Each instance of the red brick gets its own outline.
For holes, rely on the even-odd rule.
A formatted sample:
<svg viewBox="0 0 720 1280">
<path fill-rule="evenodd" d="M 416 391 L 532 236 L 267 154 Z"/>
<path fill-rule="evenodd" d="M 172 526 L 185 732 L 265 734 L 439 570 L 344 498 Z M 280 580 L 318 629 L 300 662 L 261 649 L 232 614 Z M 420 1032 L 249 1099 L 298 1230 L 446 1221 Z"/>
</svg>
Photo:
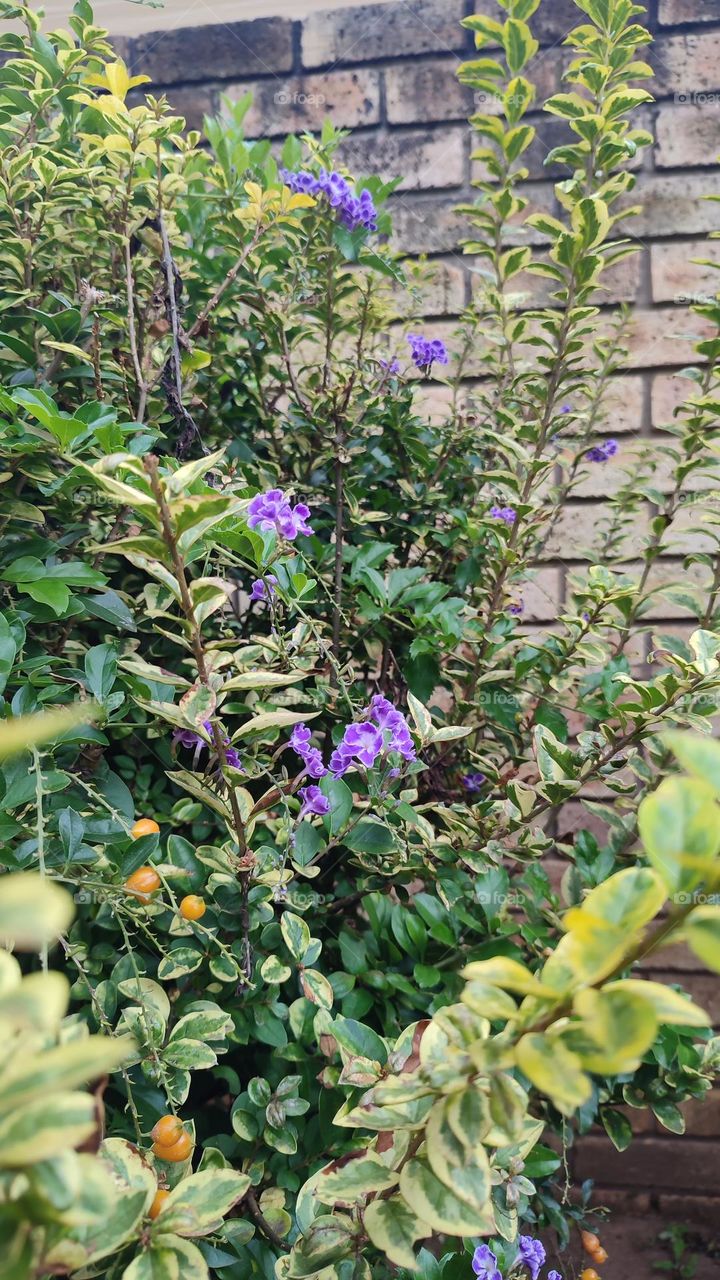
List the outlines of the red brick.
<svg viewBox="0 0 720 1280">
<path fill-rule="evenodd" d="M 657 1189 L 677 1190 L 694 1187 L 701 1178 L 703 1185 L 713 1188 L 720 1177 L 720 1144 L 711 1144 L 681 1137 L 642 1137 L 635 1139 L 624 1152 L 618 1153 L 608 1138 L 589 1136 L 578 1140 L 573 1163 L 576 1178 L 593 1178 L 597 1184 L 646 1190 Z"/>
<path fill-rule="evenodd" d="M 573 503 L 565 505 L 559 515 L 547 544 L 541 556 L 543 560 L 577 561 L 582 560 L 597 562 L 597 554 L 610 514 L 608 507 L 599 502 L 580 504 Z M 619 545 L 623 555 L 630 559 L 641 554 L 648 531 L 649 515 L 647 511 L 640 511 Z"/>
<path fill-rule="evenodd" d="M 712 301 L 720 287 L 720 241 L 705 240 L 674 242 L 663 244 L 653 244 L 650 249 L 653 301 L 658 302 L 672 302 L 683 305 Z M 717 268 L 695 260 L 706 259 L 711 264 L 716 262 Z"/>
<path fill-rule="evenodd" d="M 695 234 L 713 231 L 717 225 L 717 206 L 703 197 L 720 194 L 720 173 L 716 171 L 700 174 L 649 174 L 644 176 L 640 187 L 624 199 L 625 204 L 642 203 L 642 212 L 623 224 L 623 230 L 634 237 L 667 237 L 673 233 Z"/>
<path fill-rule="evenodd" d="M 671 425 L 674 421 L 674 411 L 696 392 L 696 383 L 676 372 L 675 374 L 658 374 L 652 379 L 651 400 L 651 409 L 652 423 L 655 428 L 665 425 Z"/>
<path fill-rule="evenodd" d="M 661 107 L 658 112 L 656 123 L 656 136 L 655 163 L 658 168 L 668 168 L 702 166 L 715 166 L 717 162 L 717 153 L 720 142 L 720 95 L 713 95 L 713 101 L 703 104 L 697 102 Z"/>
<path fill-rule="evenodd" d="M 682 985 L 685 979 L 676 975 L 680 974 L 684 975 L 690 972 L 697 972 L 701 965 L 697 958 L 684 944 L 679 943 L 665 947 L 662 952 L 662 962 L 666 972 L 675 974 L 671 980 Z M 638 963 L 638 968 L 645 971 L 657 965 L 657 957 L 650 956 Z M 677 628 L 668 624 L 667 631 L 675 632 Z M 686 631 L 686 639 L 689 631 L 693 629 L 689 627 Z M 656 642 L 653 636 L 651 647 Z"/>
<path fill-rule="evenodd" d="M 694 344 L 714 332 L 709 322 L 682 310 L 670 308 L 657 308 L 653 310 L 638 309 L 633 315 L 630 334 L 627 343 L 629 355 L 625 366 L 629 368 L 650 368 L 662 365 L 673 366 L 683 366 L 698 359 Z M 605 322 L 601 320 L 601 327 L 605 327 Z"/>
<path fill-rule="evenodd" d="M 720 1137 L 720 1089 L 716 1088 L 707 1093 L 703 1098 L 691 1100 L 681 1105 L 681 1109 L 685 1117 L 687 1134 L 706 1137 Z"/>
<path fill-rule="evenodd" d="M 528 621 L 554 621 L 557 616 L 561 597 L 561 581 L 560 570 L 555 567 L 544 567 L 537 570 L 530 581 L 520 586 L 519 591 L 524 604 L 524 618 Z"/>
<path fill-rule="evenodd" d="M 459 260 L 444 260 L 436 259 L 425 264 L 418 276 L 409 272 L 409 285 L 407 289 L 393 288 L 393 299 L 400 315 L 406 317 L 416 314 L 425 318 L 431 316 L 456 315 L 464 308 L 466 273 Z"/>
<path fill-rule="evenodd" d="M 666 1223 L 673 1222 L 683 1225 L 696 1224 L 702 1227 L 717 1229 L 717 1225 L 720 1220 L 720 1198 L 711 1196 L 677 1195 L 660 1194 L 658 1204 Z M 708 1257 L 707 1262 L 710 1269 L 708 1274 L 714 1278 L 717 1274 L 717 1264 Z M 704 1181 L 704 1175 L 701 1168 L 698 1176 Z M 696 1276 L 701 1280 L 699 1271 Z"/>
<path fill-rule="evenodd" d="M 168 95 L 171 108 L 174 114 L 184 116 L 187 130 L 202 130 L 204 116 L 214 114 L 217 108 L 216 95 L 211 89 L 204 86 L 197 85 L 172 89 Z"/>
<path fill-rule="evenodd" d="M 670 26 L 681 23 L 717 21 L 718 15 L 716 0 L 660 0 L 659 13 L 659 20 L 662 25 Z"/>
<path fill-rule="evenodd" d="M 696 94 L 720 89 L 720 32 L 708 31 L 703 33 L 668 36 L 661 35 L 655 44 L 650 46 L 648 58 L 655 70 L 655 79 L 651 84 L 653 93 L 657 96 L 668 94 L 690 97 Z M 688 4 L 696 5 L 696 0 L 686 0 Z M 713 5 L 716 0 L 708 0 Z"/>
<path fill-rule="evenodd" d="M 246 135 L 252 138 L 319 130 L 325 117 L 329 116 L 337 127 L 350 128 L 378 124 L 380 117 L 380 72 L 374 69 L 360 68 L 352 71 L 341 70 L 325 73 L 234 84 L 224 90 L 232 100 L 237 100 L 250 90 L 253 94 L 253 102 L 244 120 Z"/>
<path fill-rule="evenodd" d="M 570 801 L 564 805 L 558 814 L 557 825 L 557 834 L 559 839 L 565 839 L 582 831 L 590 831 L 602 843 L 607 839 L 608 827 L 600 817 L 592 813 L 579 801 Z"/>
<path fill-rule="evenodd" d="M 468 47 L 467 33 L 459 25 L 464 13 L 463 0 L 409 0 L 400 5 L 373 4 L 335 11 L 331 9 L 310 14 L 304 21 L 302 35 L 302 64 L 309 68 L 338 63 L 344 64 L 370 61 L 374 59 L 407 57 L 414 54 L 456 52 Z"/>
<path fill-rule="evenodd" d="M 276 17 L 209 26 L 173 29 L 140 36 L 133 41 L 133 66 L 149 76 L 155 84 L 169 85 L 181 82 L 235 79 L 246 76 L 276 75 L 291 69 L 293 58 L 291 21 Z"/>
<path fill-rule="evenodd" d="M 464 183 L 466 174 L 467 131 L 459 125 L 434 132 L 422 131 L 359 134 L 350 138 L 341 145 L 340 154 L 344 163 L 357 175 L 377 173 L 387 180 L 400 176 L 399 191 L 436 189 L 458 187 Z"/>
<path fill-rule="evenodd" d="M 460 84 L 456 74 L 458 63 L 456 58 L 433 59 L 388 65 L 385 72 L 387 120 L 392 124 L 425 124 L 429 122 L 467 118 L 472 111 L 474 102 L 472 90 Z"/>
</svg>

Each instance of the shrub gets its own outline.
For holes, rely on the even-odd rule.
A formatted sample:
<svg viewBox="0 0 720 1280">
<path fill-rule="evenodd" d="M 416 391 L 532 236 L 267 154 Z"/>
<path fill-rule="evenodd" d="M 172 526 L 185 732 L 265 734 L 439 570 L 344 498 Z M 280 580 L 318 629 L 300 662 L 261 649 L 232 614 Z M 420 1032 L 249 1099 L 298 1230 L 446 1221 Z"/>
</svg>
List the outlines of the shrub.
<svg viewBox="0 0 720 1280">
<path fill-rule="evenodd" d="M 286 142 L 279 164 L 268 143 L 243 140 L 244 102 L 206 124 L 206 145 L 116 61 L 85 0 L 78 0 L 66 30 L 43 36 L 31 9 L 2 4 L 27 32 L 3 37 L 0 134 L 3 324 L 0 352 L 3 458 L 0 662 L 6 727 L 22 750 L 4 761 L 3 866 L 49 894 L 70 890 L 77 910 L 51 960 L 72 977 L 70 1018 L 59 1000 L 40 1029 L 63 1044 L 28 1106 L 50 1109 L 67 1050 L 83 1049 L 73 1088 L 114 1065 L 103 1094 L 105 1139 L 96 1158 L 76 1150 L 99 1127 L 100 1094 L 78 1094 L 79 1131 L 65 1117 L 55 1145 L 5 1178 L 0 1224 L 14 1278 L 73 1273 L 142 1280 L 158 1275 L 346 1279 L 402 1268 L 456 1274 L 537 1273 L 541 1252 L 526 1233 L 589 1223 L 588 1188 L 572 1202 L 556 1182 L 557 1148 L 599 1120 L 620 1149 L 632 1138 L 623 1106 L 648 1106 L 671 1131 L 683 1126 L 678 1104 L 709 1089 L 719 1060 L 705 1014 L 680 991 L 631 976 L 637 959 L 682 937 L 708 966 L 719 971 L 720 748 L 706 737 L 720 689 L 717 551 L 692 554 L 708 586 L 668 585 L 697 622 L 690 643 L 652 631 L 656 563 L 688 505 L 702 526 L 715 480 L 719 308 L 698 308 L 707 331 L 669 444 L 627 459 L 605 432 L 608 383 L 621 364 L 626 321 L 597 311 L 605 271 L 634 248 L 624 231 L 633 154 L 650 139 L 631 125 L 648 37 L 628 0 L 576 0 L 587 21 L 569 35 L 568 88 L 545 107 L 569 122 L 558 219 L 531 213 L 523 191 L 535 0 L 504 0 L 505 19 L 467 18 L 483 56 L 461 67 L 462 80 L 501 99 L 499 113 L 472 117 L 487 174 L 468 216 L 483 284 L 447 346 L 422 325 L 423 264 L 401 263 L 388 243 L 390 184 L 339 170 L 339 132 Z M 622 480 L 558 625 L 539 633 L 523 623 L 522 591 L 578 483 L 617 454 Z M 605 841 L 585 831 L 559 846 L 547 822 L 574 796 L 608 823 Z M 80 701 L 88 711 L 30 741 L 20 720 Z M 448 416 L 431 422 L 416 391 L 433 378 L 447 387 Z M 630 639 L 653 635 L 651 668 L 630 662 Z M 569 864 L 558 890 L 542 861 L 558 846 Z M 549 280 L 546 306 L 528 306 L 529 276 Z M 21 985 L 58 978 L 45 954 Z M 517 242 L 527 222 L 546 237 L 541 252 Z M 636 520 L 649 502 L 657 509 L 638 551 Z M 602 784 L 605 800 L 586 800 L 588 783 Z"/>
</svg>

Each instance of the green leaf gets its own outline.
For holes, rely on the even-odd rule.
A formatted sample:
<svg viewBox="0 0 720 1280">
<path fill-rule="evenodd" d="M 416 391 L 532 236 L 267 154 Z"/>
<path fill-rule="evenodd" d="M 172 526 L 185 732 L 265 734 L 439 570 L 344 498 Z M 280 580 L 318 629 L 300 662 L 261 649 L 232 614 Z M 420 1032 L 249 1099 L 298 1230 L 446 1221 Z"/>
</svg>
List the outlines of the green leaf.
<svg viewBox="0 0 720 1280">
<path fill-rule="evenodd" d="M 662 735 L 663 741 L 671 748 L 682 767 L 694 776 L 712 787 L 716 795 L 720 796 L 720 743 L 711 738 L 699 735 L 671 731 Z"/>
<path fill-rule="evenodd" d="M 159 1234 L 174 1233 L 182 1237 L 192 1237 L 210 1234 L 216 1231 L 231 1208 L 241 1200 L 250 1186 L 250 1177 L 228 1168 L 210 1170 L 193 1174 L 179 1183 L 172 1191 L 153 1227 Z"/>
<path fill-rule="evenodd" d="M 470 1149 L 457 1135 L 455 1127 L 449 1122 L 449 1099 L 439 1099 L 433 1106 L 426 1123 L 426 1154 L 433 1173 L 449 1189 L 475 1212 L 482 1213 L 485 1209 L 491 1193 L 491 1173 L 488 1159 L 483 1146 L 479 1144 Z"/>
<path fill-rule="evenodd" d="M 19 1107 L 9 1116 L 0 1119 L 0 1168 L 18 1168 L 51 1158 L 70 1148 L 78 1146 L 91 1136 L 96 1128 L 95 1101 L 92 1095 L 79 1092 L 57 1091 L 48 1096 L 42 1094 L 31 1102 Z"/>
<path fill-rule="evenodd" d="M 495 1231 L 495 1220 L 490 1202 L 483 1209 L 473 1209 L 439 1180 L 425 1160 L 415 1158 L 409 1161 L 402 1170 L 400 1178 L 400 1192 L 410 1207 L 423 1222 L 427 1222 L 433 1231 L 462 1236 L 489 1235 Z"/>
<path fill-rule="evenodd" d="M 123 1273 L 123 1280 L 208 1280 L 209 1272 L 203 1255 L 195 1245 L 172 1235 L 160 1235 L 154 1238 L 149 1248 L 133 1260 Z"/>
<path fill-rule="evenodd" d="M 280 925 L 283 938 L 288 949 L 295 960 L 300 964 L 310 944 L 310 931 L 304 920 L 293 912 L 285 910 L 280 918 Z"/>
<path fill-rule="evenodd" d="M 516 1048 L 516 1058 L 517 1064 L 533 1085 L 552 1100 L 559 1111 L 565 1115 L 570 1115 L 587 1101 L 591 1094 L 590 1080 L 583 1070 L 579 1057 L 568 1049 L 557 1038 L 541 1033 L 532 1033 L 522 1037 Z"/>
<path fill-rule="evenodd" d="M 581 1035 L 594 1044 L 592 1049 L 579 1047 L 580 1041 L 572 1037 L 584 1069 L 598 1074 L 613 1075 L 637 1070 L 644 1055 L 656 1038 L 658 1022 L 653 1006 L 639 994 L 611 986 L 601 991 L 586 989 L 576 996 L 574 1004 L 575 1011 L 582 1020 Z"/>
<path fill-rule="evenodd" d="M 328 1010 L 332 1008 L 334 997 L 333 989 L 328 979 L 318 971 L 308 967 L 301 972 L 301 985 L 303 993 L 308 1000 L 324 1009 Z"/>
<path fill-rule="evenodd" d="M 417 1241 L 432 1235 L 432 1227 L 418 1216 L 400 1196 L 393 1196 L 388 1199 L 372 1201 L 366 1208 L 363 1215 L 365 1228 L 372 1243 L 385 1254 L 392 1264 L 412 1270 L 417 1269 L 414 1247 Z"/>
<path fill-rule="evenodd" d="M 325 1167 L 317 1176 L 315 1182 L 315 1194 L 325 1204 L 333 1205 L 338 1203 L 353 1204 L 364 1199 L 370 1194 L 388 1190 L 398 1184 L 399 1175 L 386 1167 L 377 1155 L 369 1151 L 360 1157 L 350 1159 L 336 1167 L 332 1164 Z"/>
<path fill-rule="evenodd" d="M 633 1136 L 631 1124 L 625 1115 L 611 1108 L 602 1108 L 600 1115 L 601 1121 L 607 1133 L 616 1149 L 621 1153 L 629 1146 Z"/>
<path fill-rule="evenodd" d="M 683 1134 L 686 1128 L 684 1116 L 678 1107 L 673 1103 L 669 1101 L 658 1101 L 652 1103 L 652 1111 L 655 1116 L 663 1127 L 676 1134 Z"/>
<path fill-rule="evenodd" d="M 711 1021 L 707 1013 L 694 1003 L 688 996 L 661 983 L 637 979 L 627 979 L 608 984 L 603 987 L 604 992 L 622 991 L 640 997 L 652 1006 L 659 1023 L 671 1025 L 703 1027 L 711 1025 Z"/>
<path fill-rule="evenodd" d="M 658 788 L 643 800 L 638 811 L 639 830 L 649 859 L 671 893 L 690 888 L 699 883 L 704 872 L 720 851 L 720 811 L 713 786 L 696 778 L 669 777 L 663 780 Z"/>
<path fill-rule="evenodd" d="M 363 819 L 343 837 L 343 842 L 352 852 L 365 853 L 371 855 L 381 855 L 391 852 L 396 846 L 395 838 L 389 828 L 383 823 L 373 819 Z"/>
<path fill-rule="evenodd" d="M 292 971 L 289 966 L 285 964 L 276 955 L 269 955 L 263 962 L 261 966 L 260 971 L 263 980 L 271 984 L 281 984 L 291 977 Z"/>
<path fill-rule="evenodd" d="M 302 722 L 306 722 L 315 718 L 320 713 L 314 712 L 304 712 L 276 711 L 261 714 L 252 718 L 240 727 L 233 735 L 233 742 L 252 733 L 262 732 L 268 729 L 282 728 Z"/>
<path fill-rule="evenodd" d="M 720 906 L 697 906 L 687 918 L 683 927 L 683 935 L 694 954 L 710 969 L 714 972 L 720 973 Z"/>
<path fill-rule="evenodd" d="M 40 951 L 44 945 L 54 940 L 67 930 L 74 915 L 74 905 L 71 896 L 52 881 L 31 872 L 3 876 L 0 897 L 0 938 L 10 940 L 21 950 Z"/>
</svg>

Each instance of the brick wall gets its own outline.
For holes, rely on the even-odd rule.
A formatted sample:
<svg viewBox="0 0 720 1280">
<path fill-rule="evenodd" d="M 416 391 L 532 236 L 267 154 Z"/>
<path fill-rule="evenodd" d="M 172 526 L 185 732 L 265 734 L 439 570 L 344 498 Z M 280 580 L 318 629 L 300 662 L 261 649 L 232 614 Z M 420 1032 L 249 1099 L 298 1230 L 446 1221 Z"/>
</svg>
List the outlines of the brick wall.
<svg viewBox="0 0 720 1280">
<path fill-rule="evenodd" d="M 353 131 L 342 156 L 354 172 L 404 176 L 393 202 L 396 245 L 408 254 L 428 253 L 438 273 L 424 300 L 428 329 L 444 337 L 471 293 L 471 276 L 456 246 L 466 228 L 452 207 L 471 195 L 471 137 L 465 121 L 473 106 L 472 95 L 453 76 L 459 60 L 471 53 L 470 35 L 458 26 L 466 11 L 497 12 L 491 0 L 393 0 L 389 3 L 311 13 L 301 22 L 279 17 L 153 34 L 118 41 L 135 71 L 145 71 L 193 126 L 219 105 L 221 93 L 234 98 L 252 89 L 255 101 L 247 119 L 250 134 L 275 137 L 319 126 L 325 114 Z M 615 271 L 605 307 L 608 322 L 617 303 L 637 304 L 626 370 L 616 380 L 609 430 L 621 439 L 625 460 L 635 444 L 669 421 L 684 385 L 677 371 L 692 359 L 692 339 L 700 327 L 682 305 L 691 296 L 715 291 L 718 283 L 708 267 L 692 264 L 696 256 L 720 261 L 720 242 L 706 239 L 719 224 L 719 205 L 700 198 L 720 191 L 720 0 L 650 0 L 656 104 L 646 112 L 658 142 L 644 161 L 637 194 L 645 210 L 631 225 L 641 251 Z M 688 1134 L 670 1138 L 652 1118 L 634 1113 L 641 1130 L 630 1151 L 619 1157 L 604 1136 L 588 1136 L 573 1155 L 576 1175 L 596 1179 L 602 1200 L 660 1212 L 665 1219 L 713 1224 L 720 1220 L 720 1202 L 711 1198 L 720 1183 L 720 1100 L 702 1110 L 688 1108 Z M 536 581 L 525 597 L 527 615 L 539 627 L 553 619 L 583 538 L 596 524 L 607 489 L 620 482 L 619 466 L 595 469 L 566 511 Z M 532 23 L 543 44 L 532 73 L 541 98 L 557 90 L 563 58 L 562 37 L 580 16 L 569 0 L 545 0 Z M 542 166 L 542 154 L 562 136 L 563 126 L 539 114 L 535 119 L 539 141 L 530 151 L 528 194 L 534 207 L 554 211 L 553 178 Z M 680 949 L 663 959 L 664 971 L 648 975 L 681 982 L 720 1019 L 720 981 L 701 972 L 689 952 Z M 561 820 L 560 837 L 594 821 L 579 805 L 569 805 Z M 682 609 L 664 605 L 656 615 L 666 628 L 687 631 Z M 428 393 L 430 406 L 442 408 L 443 388 Z M 671 577 L 681 562 L 669 560 L 665 572 Z"/>
</svg>

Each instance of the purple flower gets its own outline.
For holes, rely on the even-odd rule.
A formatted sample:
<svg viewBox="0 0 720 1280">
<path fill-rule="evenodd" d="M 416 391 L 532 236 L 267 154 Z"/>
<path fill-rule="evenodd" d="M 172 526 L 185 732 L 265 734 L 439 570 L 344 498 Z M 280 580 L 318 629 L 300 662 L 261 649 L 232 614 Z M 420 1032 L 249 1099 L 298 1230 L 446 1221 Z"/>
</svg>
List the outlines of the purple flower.
<svg viewBox="0 0 720 1280">
<path fill-rule="evenodd" d="M 507 610 L 508 613 L 513 616 L 521 616 L 524 611 L 524 602 L 521 600 L 510 603 Z"/>
<path fill-rule="evenodd" d="M 319 749 L 310 745 L 311 731 L 304 723 L 297 724 L 291 733 L 289 745 L 302 759 L 305 767 L 304 771 L 311 777 L 318 779 L 327 774 Z"/>
<path fill-rule="evenodd" d="M 300 788 L 298 793 L 303 801 L 299 816 L 299 820 L 308 815 L 315 815 L 322 816 L 326 814 L 330 811 L 330 802 L 323 794 L 318 786 L 314 785 L 310 785 L 305 787 Z"/>
<path fill-rule="evenodd" d="M 431 340 L 417 334 L 408 334 L 407 339 L 410 346 L 412 359 L 417 368 L 424 371 L 429 371 L 433 363 L 447 365 L 449 358 L 445 344 L 438 339 Z"/>
<path fill-rule="evenodd" d="M 561 413 L 566 414 L 572 412 L 572 404 L 566 403 L 561 406 Z"/>
<path fill-rule="evenodd" d="M 398 752 L 405 760 L 412 761 L 416 759 L 416 752 L 405 716 L 380 694 L 374 695 L 365 712 L 386 735 L 386 747 L 390 750 Z"/>
<path fill-rule="evenodd" d="M 339 173 L 322 169 L 317 177 L 307 171 L 294 172 L 284 169 L 280 171 L 280 178 L 293 192 L 307 194 L 314 196 L 323 195 L 331 206 L 337 213 L 340 221 L 351 231 L 361 228 L 370 232 L 378 231 L 378 216 L 371 193 L 366 189 L 360 192 L 359 196 L 354 193 L 350 183 Z"/>
<path fill-rule="evenodd" d="M 398 752 L 408 763 L 416 759 L 416 752 L 405 716 L 381 695 L 375 695 L 363 713 L 364 719 L 353 723 L 346 727 L 341 741 L 331 757 L 329 767 L 335 777 L 339 777 L 359 764 L 371 769 L 380 755 L 390 751 Z"/>
<path fill-rule="evenodd" d="M 519 1249 L 513 1266 L 520 1264 L 527 1266 L 530 1272 L 531 1280 L 537 1280 L 541 1269 L 546 1259 L 546 1253 L 541 1241 L 529 1236 L 519 1236 Z"/>
<path fill-rule="evenodd" d="M 306 523 L 311 511 L 305 504 L 299 503 L 292 507 L 281 489 L 272 489 L 263 494 L 256 495 L 250 503 L 248 510 L 248 525 L 250 529 L 259 528 L 264 531 L 275 529 L 281 536 L 292 542 L 298 535 L 309 536 L 314 530 Z"/>
<path fill-rule="evenodd" d="M 547 1280 L 563 1280 L 562 1274 L 556 1270 L 552 1269 L 548 1271 Z"/>
<path fill-rule="evenodd" d="M 472 1260 L 472 1271 L 482 1280 L 504 1280 L 497 1266 L 497 1258 L 487 1244 L 481 1244 L 475 1249 Z"/>
<path fill-rule="evenodd" d="M 181 745 L 185 747 L 194 749 L 193 768 L 197 765 L 202 750 L 206 749 L 212 754 L 215 750 L 213 727 L 210 720 L 203 721 L 203 727 L 211 741 L 211 745 L 198 733 L 193 731 L 179 728 L 173 730 L 172 740 L 174 745 Z M 221 732 L 221 739 L 224 750 L 224 762 L 230 767 L 243 771 L 240 754 L 230 745 L 230 738 Z"/>
<path fill-rule="evenodd" d="M 618 452 L 618 442 L 614 439 L 609 439 L 595 446 L 594 446 L 587 451 L 585 456 L 588 461 L 599 463 L 607 461 Z"/>
<path fill-rule="evenodd" d="M 265 602 L 270 600 L 275 594 L 275 585 L 278 580 L 276 576 L 272 574 L 267 574 L 265 578 L 254 580 L 251 587 L 250 598 L 252 601 Z"/>
<path fill-rule="evenodd" d="M 401 364 L 396 358 L 391 361 L 380 358 L 378 364 L 392 376 L 397 375 L 401 372 Z"/>
<path fill-rule="evenodd" d="M 462 777 L 461 781 L 466 790 L 473 792 L 479 792 L 482 788 L 486 780 L 485 775 L 479 771 L 472 771 Z"/>
<path fill-rule="evenodd" d="M 500 520 L 508 525 L 512 525 L 515 522 L 517 513 L 513 508 L 509 506 L 501 507 L 497 505 L 493 505 L 490 509 L 489 513 L 492 518 Z"/>
</svg>

